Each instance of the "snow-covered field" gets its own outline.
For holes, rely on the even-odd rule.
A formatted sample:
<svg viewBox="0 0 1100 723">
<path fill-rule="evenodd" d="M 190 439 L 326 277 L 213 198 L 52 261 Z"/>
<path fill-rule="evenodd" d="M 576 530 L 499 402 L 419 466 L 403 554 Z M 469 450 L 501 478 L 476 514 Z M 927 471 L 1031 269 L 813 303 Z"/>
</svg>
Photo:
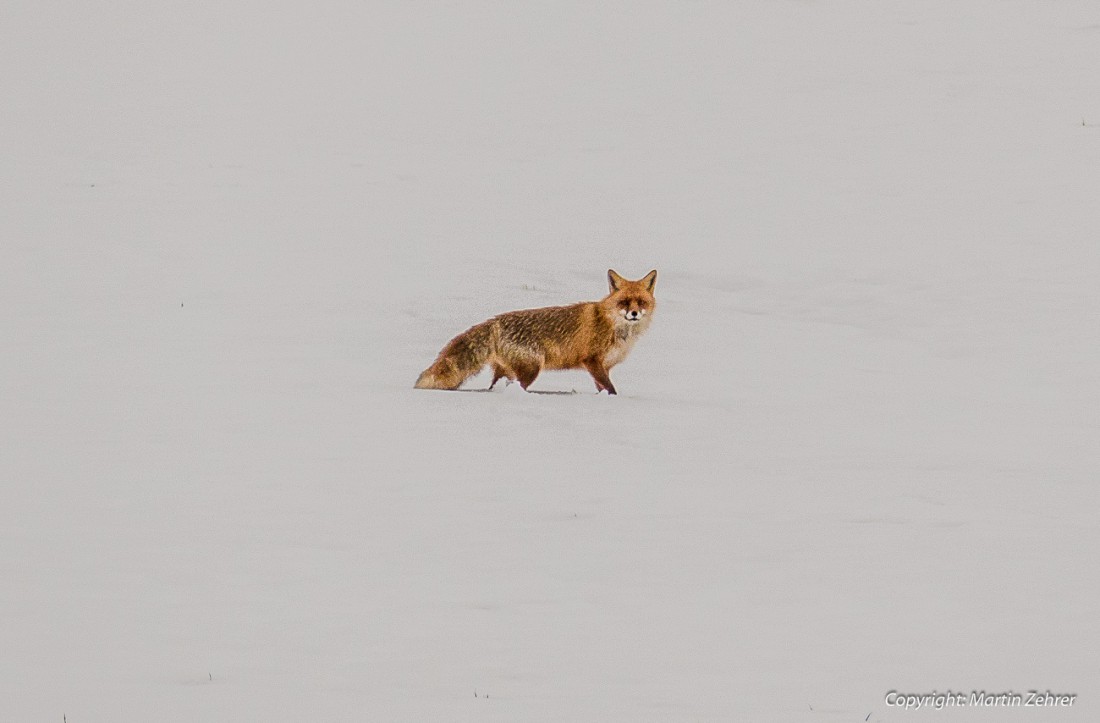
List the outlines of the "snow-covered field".
<svg viewBox="0 0 1100 723">
<path fill-rule="evenodd" d="M 0 27 L 0 722 L 231 721 L 1090 721 L 1100 719 L 1100 21 L 1096 2 L 380 3 L 38 3 L 4 0 Z M 654 326 L 613 376 L 620 396 L 598 395 L 584 372 L 545 372 L 532 388 L 576 394 L 414 392 L 412 382 L 450 336 L 498 311 L 600 298 L 608 266 L 633 279 L 659 268 Z M 887 707 L 885 694 L 948 691 L 1077 693 L 1072 708 L 910 711 Z"/>
</svg>

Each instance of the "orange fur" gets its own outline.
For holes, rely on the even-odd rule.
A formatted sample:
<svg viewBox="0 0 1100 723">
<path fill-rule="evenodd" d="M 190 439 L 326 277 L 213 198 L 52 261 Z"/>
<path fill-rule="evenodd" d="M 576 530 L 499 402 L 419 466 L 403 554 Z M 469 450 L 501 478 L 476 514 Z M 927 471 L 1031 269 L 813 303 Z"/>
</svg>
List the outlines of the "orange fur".
<svg viewBox="0 0 1100 723">
<path fill-rule="evenodd" d="M 626 280 L 614 271 L 608 270 L 610 293 L 600 301 L 508 312 L 474 326 L 451 340 L 442 350 L 433 364 L 418 377 L 415 388 L 455 389 L 489 363 L 493 368 L 493 378 L 490 388 L 502 377 L 518 381 L 525 391 L 543 370 L 586 369 L 593 377 L 598 391 L 617 392 L 609 377 L 609 370 L 625 359 L 635 341 L 648 327 L 655 304 L 653 292 L 656 279 L 655 269 L 638 281 Z"/>
</svg>

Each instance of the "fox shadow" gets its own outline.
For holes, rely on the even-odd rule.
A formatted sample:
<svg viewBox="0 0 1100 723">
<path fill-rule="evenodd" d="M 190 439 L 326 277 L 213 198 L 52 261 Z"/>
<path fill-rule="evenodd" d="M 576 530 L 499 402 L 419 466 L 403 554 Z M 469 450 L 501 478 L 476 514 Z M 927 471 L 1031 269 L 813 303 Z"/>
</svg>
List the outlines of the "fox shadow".
<svg viewBox="0 0 1100 723">
<path fill-rule="evenodd" d="M 570 391 L 550 390 L 529 390 L 525 392 L 530 394 L 564 396 L 570 396 L 580 394 L 575 390 Z M 469 389 L 460 389 L 453 390 L 454 391 L 468 393 L 500 393 L 496 390 L 487 388 Z"/>
</svg>

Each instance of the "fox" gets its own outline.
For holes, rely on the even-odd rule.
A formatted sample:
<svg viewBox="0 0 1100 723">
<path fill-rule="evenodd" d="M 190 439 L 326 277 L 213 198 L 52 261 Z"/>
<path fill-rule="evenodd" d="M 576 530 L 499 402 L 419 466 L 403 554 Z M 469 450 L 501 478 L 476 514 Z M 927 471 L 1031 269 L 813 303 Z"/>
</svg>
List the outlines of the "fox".
<svg viewBox="0 0 1100 723">
<path fill-rule="evenodd" d="M 525 392 L 543 370 L 586 369 L 592 377 L 598 393 L 618 394 L 609 374 L 611 369 L 626 359 L 636 341 L 649 327 L 656 304 L 654 293 L 657 271 L 653 270 L 641 279 L 631 282 L 610 268 L 607 273 L 609 292 L 602 300 L 503 313 L 474 326 L 451 339 L 430 366 L 419 375 L 414 388 L 425 389 L 455 390 L 488 364 L 494 371 L 489 390 L 502 378 L 518 383 Z"/>
</svg>

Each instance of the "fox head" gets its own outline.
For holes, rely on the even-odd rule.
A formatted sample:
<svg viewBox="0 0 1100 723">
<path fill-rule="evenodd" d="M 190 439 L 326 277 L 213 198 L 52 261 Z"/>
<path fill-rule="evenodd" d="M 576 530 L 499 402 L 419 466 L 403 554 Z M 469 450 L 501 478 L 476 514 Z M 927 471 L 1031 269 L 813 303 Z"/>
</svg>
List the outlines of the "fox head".
<svg viewBox="0 0 1100 723">
<path fill-rule="evenodd" d="M 654 289 L 657 271 L 653 270 L 640 280 L 634 281 L 628 280 L 609 268 L 608 275 L 610 293 L 602 302 L 605 308 L 612 313 L 616 325 L 621 324 L 632 325 L 647 322 L 655 307 Z"/>
</svg>

